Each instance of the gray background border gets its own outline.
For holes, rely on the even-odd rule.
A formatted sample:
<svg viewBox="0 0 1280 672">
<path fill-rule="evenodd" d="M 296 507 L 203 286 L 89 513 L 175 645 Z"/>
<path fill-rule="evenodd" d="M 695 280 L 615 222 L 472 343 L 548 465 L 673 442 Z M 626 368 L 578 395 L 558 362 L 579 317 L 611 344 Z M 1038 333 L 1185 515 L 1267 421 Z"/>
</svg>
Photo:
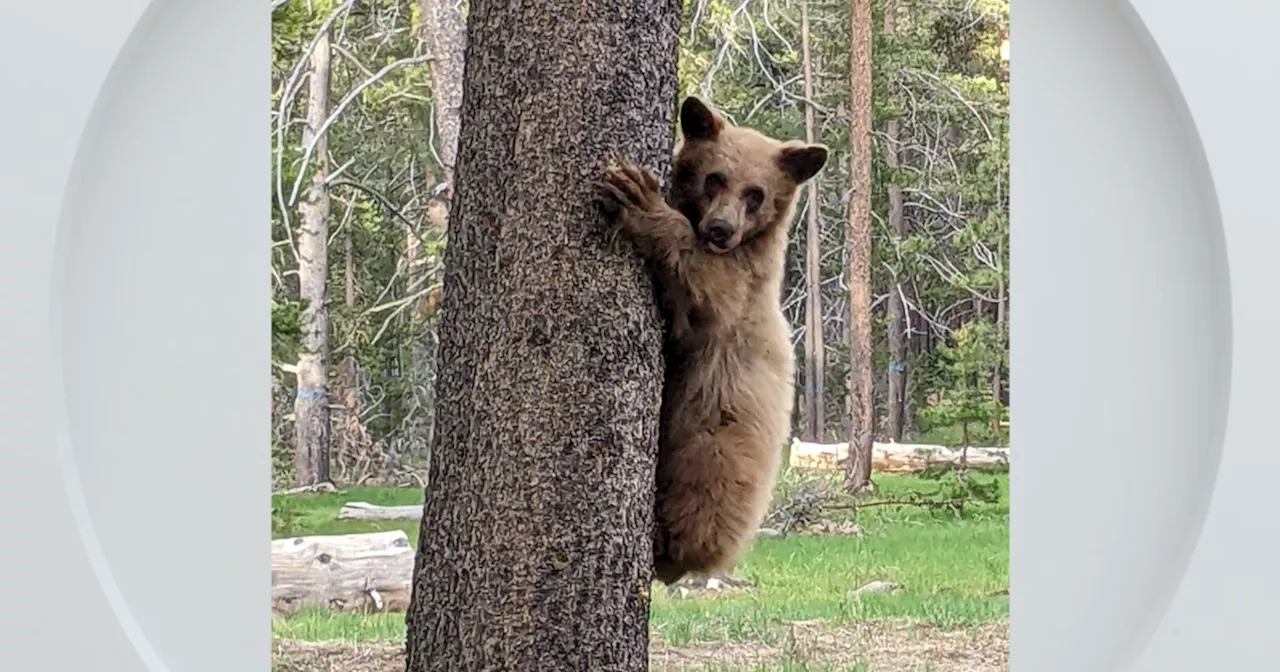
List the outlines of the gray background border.
<svg viewBox="0 0 1280 672">
<path fill-rule="evenodd" d="M 267 287 L 268 9 L 260 0 L 198 2 L 167 0 L 70 3 L 9 3 L 0 8 L 0 88 L 6 99 L 0 135 L 0 196 L 5 230 L 0 289 L 5 295 L 0 396 L 9 464 L 0 539 L 4 539 L 2 659 L 13 669 L 269 670 Z M 1271 389 L 1280 374 L 1270 346 L 1280 329 L 1272 295 L 1280 269 L 1269 165 L 1280 152 L 1272 125 L 1280 60 L 1272 44 L 1280 7 L 1265 0 L 1131 0 L 1013 0 L 1013 440 L 1020 447 L 1013 480 L 1013 670 L 1270 670 L 1280 591 L 1273 579 L 1276 536 L 1262 526 L 1280 457 L 1269 442 Z"/>
<path fill-rule="evenodd" d="M 1278 370 L 1270 349 L 1278 326 L 1274 306 L 1276 230 L 1269 202 L 1278 140 L 1258 131 L 1275 115 L 1277 56 L 1266 31 L 1280 16 L 1280 7 L 1260 0 L 1223 0 L 1210 6 L 1185 0 L 1013 0 L 1012 189 L 1012 443 L 1019 448 L 1012 478 L 1012 670 L 1274 670 L 1273 646 L 1280 591 L 1272 577 L 1278 538 L 1260 525 L 1280 458 L 1269 441 L 1268 414 Z"/>
<path fill-rule="evenodd" d="M 0 10 L 0 86 L 4 102 L 0 135 L 0 210 L 5 228 L 0 280 L 5 303 L 0 404 L 8 460 L 0 538 L 4 540 L 2 591 L 11 606 L 0 619 L 1 666 L 16 670 L 269 670 L 269 423 L 268 198 L 269 20 L 264 0 L 115 0 L 111 2 L 5 3 Z"/>
</svg>

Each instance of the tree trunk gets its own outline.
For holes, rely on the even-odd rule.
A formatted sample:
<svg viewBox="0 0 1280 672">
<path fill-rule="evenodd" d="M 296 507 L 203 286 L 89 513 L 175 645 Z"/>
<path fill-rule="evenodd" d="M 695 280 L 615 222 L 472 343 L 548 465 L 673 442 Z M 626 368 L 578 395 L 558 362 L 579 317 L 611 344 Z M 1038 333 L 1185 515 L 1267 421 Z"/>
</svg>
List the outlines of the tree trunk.
<svg viewBox="0 0 1280 672">
<path fill-rule="evenodd" d="M 906 339 L 908 324 L 905 304 L 903 300 L 904 284 L 901 275 L 905 270 L 898 265 L 888 301 L 888 342 L 890 350 L 890 361 L 888 371 L 887 430 L 889 440 L 901 443 L 904 430 L 907 371 Z M 902 188 L 891 180 L 887 186 L 889 227 L 894 239 L 894 249 L 898 250 L 907 233 Z M 900 166 L 898 142 L 899 138 L 899 121 L 895 118 L 886 122 L 885 161 L 892 172 Z M 884 8 L 884 35 L 892 36 L 896 29 L 896 6 L 889 1 Z"/>
<path fill-rule="evenodd" d="M 421 0 L 422 22 L 422 40 L 427 53 L 431 58 L 429 65 L 432 83 L 432 96 L 435 109 L 435 120 L 439 140 L 438 150 L 442 164 L 444 189 L 436 197 L 441 205 L 446 204 L 453 188 L 461 117 L 466 37 L 460 0 Z"/>
<path fill-rule="evenodd" d="M 906 333 L 907 328 L 906 309 L 900 293 L 904 288 L 900 282 L 891 287 L 887 308 L 888 316 L 888 341 L 890 352 L 890 359 L 888 373 L 887 425 L 886 430 L 888 438 L 899 443 L 904 435 L 907 375 Z M 897 203 L 900 213 L 901 203 L 901 192 L 899 188 L 890 186 L 890 218 L 892 227 L 895 190 L 897 193 Z M 890 126 L 896 126 L 896 122 L 890 122 Z"/>
<path fill-rule="evenodd" d="M 807 183 L 805 279 L 807 288 L 805 318 L 806 322 L 804 367 L 805 379 L 806 435 L 810 441 L 823 441 L 825 433 L 825 405 L 824 394 L 825 354 L 821 300 L 821 269 L 818 182 L 816 177 Z M 809 23 L 808 0 L 801 1 L 801 41 L 805 103 L 804 115 L 806 142 L 815 143 L 815 126 L 813 103 L 813 80 L 809 40 Z"/>
<path fill-rule="evenodd" d="M 851 442 L 857 449 L 846 470 L 845 485 L 851 492 L 870 489 L 872 446 L 874 435 L 874 410 L 871 338 L 871 235 L 870 231 L 871 145 L 871 0 L 851 0 L 851 119 L 850 142 L 853 182 L 848 228 L 851 343 L 849 347 L 852 368 L 850 378 Z"/>
<path fill-rule="evenodd" d="M 998 282 L 996 312 L 996 332 L 1003 336 L 1005 330 L 1006 314 L 1006 281 L 1002 274 Z M 999 406 L 1004 404 L 1002 358 L 998 358 L 991 374 L 991 389 L 994 403 Z M 998 242 L 997 257 L 998 262 L 1003 264 L 1004 250 L 1004 241 L 1002 236 Z M 1000 418 L 996 417 L 993 421 L 992 432 L 999 436 Z M 1000 340 L 1007 352 L 1008 347 L 1006 338 Z"/>
<path fill-rule="evenodd" d="M 328 391 L 329 323 L 327 303 L 329 194 L 327 184 L 328 173 L 327 134 L 319 132 L 329 114 L 330 74 L 330 42 L 327 32 L 319 36 L 310 57 L 309 92 L 307 107 L 307 122 L 303 134 L 304 147 L 314 142 L 313 158 L 314 170 L 308 190 L 299 206 L 301 223 L 297 238 L 300 298 L 306 305 L 302 317 L 302 339 L 297 366 L 297 394 L 294 408 L 295 416 L 294 485 L 303 486 L 329 481 L 329 450 L 330 420 Z"/>
<path fill-rule="evenodd" d="M 681 5 L 674 0 L 638 4 L 613 0 L 556 0 L 518 7 L 489 0 L 472 0 L 469 7 L 465 91 L 440 328 L 436 424 L 408 624 L 408 672 L 537 671 L 638 671 L 647 669 L 648 599 L 652 573 L 653 481 L 663 377 L 661 325 L 649 273 L 624 242 L 612 249 L 612 230 L 592 202 L 593 186 L 617 152 L 665 176 L 671 154 L 677 89 L 676 64 Z"/>
<path fill-rule="evenodd" d="M 354 309 L 356 292 L 354 243 L 350 225 L 344 233 L 344 307 L 349 310 Z"/>
<path fill-rule="evenodd" d="M 406 273 L 406 293 L 418 297 L 415 301 L 409 347 L 409 376 L 413 391 L 411 439 L 404 452 L 419 458 L 428 458 L 434 414 L 435 342 L 431 339 L 435 335 L 430 325 L 440 306 L 442 295 L 440 286 L 428 275 L 428 265 L 433 262 L 426 252 L 424 235 L 443 236 L 447 228 L 447 184 L 437 181 L 441 174 L 430 171 L 424 182 L 432 187 L 432 192 L 426 203 L 424 226 L 413 226 L 406 222 L 405 231 L 406 241 L 404 258 Z"/>
<path fill-rule="evenodd" d="M 427 206 L 426 224 L 436 233 L 443 234 L 447 231 L 449 210 L 454 184 L 462 102 L 466 36 L 460 0 L 420 0 L 423 21 L 420 33 L 425 52 L 432 57 L 429 63 L 439 159 L 441 163 L 442 181 L 433 187 Z M 419 337 L 410 349 L 411 365 L 416 389 L 421 390 L 418 401 L 425 410 L 423 437 L 421 455 L 428 456 L 435 411 L 434 378 L 436 362 L 434 345 Z M 414 311 L 425 327 L 442 300 L 438 289 L 426 294 L 419 299 Z M 422 291 L 424 267 L 415 254 L 411 259 L 409 279 L 414 292 Z M 411 233 L 415 250 L 421 253 L 417 231 Z"/>
<path fill-rule="evenodd" d="M 337 379 L 339 386 L 342 419 L 340 423 L 341 433 L 337 442 L 341 447 L 337 460 L 341 469 L 344 457 L 348 458 L 355 457 L 364 446 L 367 435 L 361 422 L 359 397 L 360 379 L 358 363 L 353 353 L 348 353 L 340 364 Z M 351 226 L 347 226 L 343 236 L 344 255 L 344 307 L 350 315 L 354 312 L 356 298 L 355 259 L 354 245 Z"/>
<path fill-rule="evenodd" d="M 922 324 L 921 328 L 906 333 L 906 353 L 909 360 L 914 361 L 920 361 L 920 357 L 930 349 L 931 330 L 921 315 Z M 909 435 L 919 429 L 918 414 L 922 400 L 920 393 L 913 395 L 908 383 L 904 395 L 905 399 L 903 412 L 904 436 Z M 914 282 L 903 286 L 916 306 L 923 306 L 923 300 L 919 294 L 918 288 Z M 910 230 L 914 230 L 915 219 L 904 214 L 905 226 Z"/>
<path fill-rule="evenodd" d="M 420 457 L 427 456 L 433 412 L 433 363 L 434 345 L 430 340 L 429 323 L 439 306 L 440 294 L 438 286 L 433 289 L 428 287 L 426 251 L 422 243 L 423 227 L 415 227 L 405 224 L 405 248 L 403 260 L 406 274 L 406 293 L 419 296 L 414 306 L 409 348 L 409 376 L 413 391 L 413 417 L 411 439 L 405 452 Z M 434 196 L 428 203 L 426 220 L 432 228 L 437 228 L 432 214 L 433 210 L 444 211 Z M 443 223 L 436 229 L 443 233 Z"/>
</svg>

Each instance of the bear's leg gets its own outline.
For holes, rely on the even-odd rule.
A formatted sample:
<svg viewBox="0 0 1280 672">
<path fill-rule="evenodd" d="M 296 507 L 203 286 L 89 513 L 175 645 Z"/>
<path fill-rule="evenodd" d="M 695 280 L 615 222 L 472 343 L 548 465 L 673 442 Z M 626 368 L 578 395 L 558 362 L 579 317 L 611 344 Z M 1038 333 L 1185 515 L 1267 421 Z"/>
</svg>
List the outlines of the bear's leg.
<svg viewBox="0 0 1280 672">
<path fill-rule="evenodd" d="M 771 459 L 766 441 L 739 423 L 721 428 L 713 433 L 703 433 L 673 452 L 659 468 L 656 519 L 662 538 L 661 546 L 655 545 L 655 577 L 669 585 L 687 574 L 729 573 L 750 544 L 768 505 L 776 458 Z"/>
<path fill-rule="evenodd" d="M 676 568 L 667 553 L 668 539 L 667 531 L 661 520 L 657 515 L 656 506 L 652 544 L 654 578 L 665 584 L 670 585 L 680 578 L 683 573 Z"/>
</svg>

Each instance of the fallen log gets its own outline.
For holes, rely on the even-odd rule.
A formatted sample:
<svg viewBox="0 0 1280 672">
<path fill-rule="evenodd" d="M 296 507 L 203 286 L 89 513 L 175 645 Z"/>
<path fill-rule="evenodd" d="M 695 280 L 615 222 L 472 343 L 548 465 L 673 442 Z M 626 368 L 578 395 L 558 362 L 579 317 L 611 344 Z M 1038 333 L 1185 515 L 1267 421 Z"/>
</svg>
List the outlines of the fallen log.
<svg viewBox="0 0 1280 672">
<path fill-rule="evenodd" d="M 884 443 L 873 443 L 872 471 L 882 473 L 916 473 L 930 467 L 958 466 L 963 455 L 967 468 L 977 470 L 1003 469 L 1009 464 L 1009 448 L 971 447 L 964 451 L 939 445 Z M 830 444 L 807 442 L 793 439 L 790 452 L 789 465 L 796 468 L 819 470 L 837 470 L 848 456 L 848 442 Z"/>
<path fill-rule="evenodd" d="M 421 519 L 423 510 L 423 504 L 392 506 L 381 506 L 363 502 L 350 502 L 343 505 L 337 514 L 337 518 L 341 520 L 380 521 L 416 521 Z"/>
<path fill-rule="evenodd" d="M 344 535 L 299 537 L 271 540 L 272 612 L 277 615 L 290 615 L 305 607 L 318 607 L 339 611 L 374 612 L 404 612 L 408 605 L 415 553 L 406 534 L 400 530 L 384 532 Z"/>
</svg>

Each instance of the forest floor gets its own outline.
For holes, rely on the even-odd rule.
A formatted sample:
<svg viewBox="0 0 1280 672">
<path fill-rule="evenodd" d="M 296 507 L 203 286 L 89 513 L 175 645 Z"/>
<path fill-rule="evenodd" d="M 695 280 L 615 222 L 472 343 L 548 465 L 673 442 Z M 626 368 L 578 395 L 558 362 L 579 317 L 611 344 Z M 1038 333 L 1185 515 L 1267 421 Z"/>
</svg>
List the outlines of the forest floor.
<svg viewBox="0 0 1280 672">
<path fill-rule="evenodd" d="M 964 517 L 913 507 L 877 507 L 861 511 L 858 534 L 796 534 L 758 541 L 737 572 L 753 586 L 677 595 L 656 587 L 651 606 L 651 657 L 654 670 L 827 672 L 993 672 L 1008 670 L 1008 478 L 1001 474 L 999 503 L 967 505 Z M 273 621 L 275 672 L 399 672 L 403 670 L 404 614 L 338 614 L 321 611 L 307 611 Z M 403 529 L 416 544 L 417 524 L 336 521 L 336 510 L 348 500 L 387 505 L 419 503 L 422 495 L 417 488 L 349 488 L 342 493 L 273 498 L 275 537 Z M 877 476 L 880 497 L 926 491 L 937 484 L 912 477 Z M 896 584 L 894 591 L 853 593 L 874 581 Z"/>
</svg>

